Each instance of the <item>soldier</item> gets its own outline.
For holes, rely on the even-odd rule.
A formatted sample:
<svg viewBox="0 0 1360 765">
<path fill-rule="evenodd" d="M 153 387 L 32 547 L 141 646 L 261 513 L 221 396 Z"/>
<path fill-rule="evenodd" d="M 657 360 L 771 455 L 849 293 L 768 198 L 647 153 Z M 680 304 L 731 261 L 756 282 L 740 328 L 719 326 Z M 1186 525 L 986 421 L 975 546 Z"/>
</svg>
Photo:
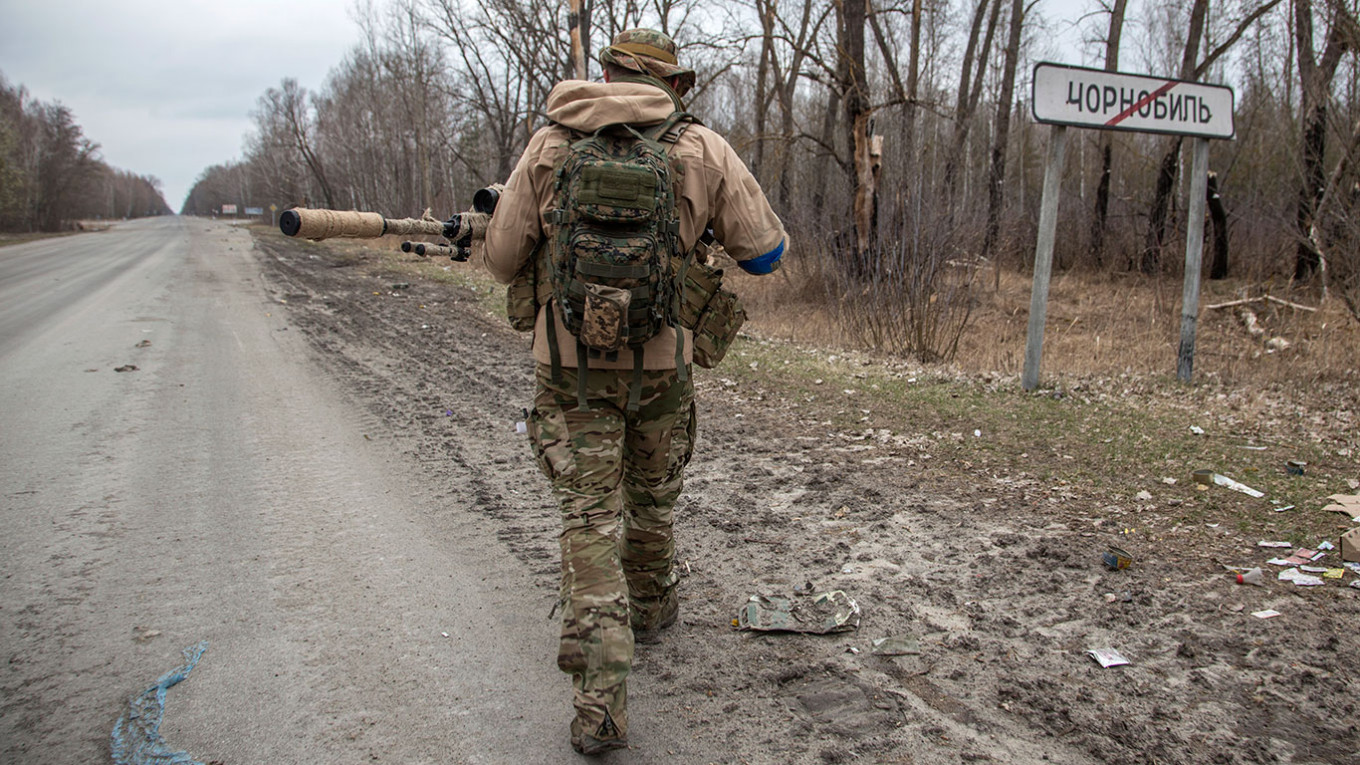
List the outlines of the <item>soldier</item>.
<svg viewBox="0 0 1360 765">
<path fill-rule="evenodd" d="M 635 632 L 657 631 L 675 622 L 678 612 L 672 518 L 696 435 L 693 389 L 687 370 L 692 359 L 690 331 L 666 326 L 642 346 L 639 372 L 631 346 L 602 357 L 578 359 L 578 341 L 564 330 L 563 314 L 554 300 L 539 309 L 531 348 L 537 364 L 537 389 L 528 426 L 535 457 L 551 483 L 561 509 L 562 625 L 558 666 L 572 677 L 576 715 L 571 726 L 571 746 L 584 755 L 627 746 L 626 679 L 631 667 Z M 598 56 L 605 70 L 605 83 L 567 80 L 554 87 L 547 100 L 548 125 L 534 133 L 506 186 L 486 234 L 486 262 L 493 276 L 508 284 L 531 257 L 543 257 L 540 242 L 553 236 L 554 175 L 573 141 L 609 125 L 625 123 L 640 130 L 662 123 L 684 109 L 682 98 L 695 82 L 695 72 L 678 64 L 675 42 L 659 31 L 638 29 L 620 32 Z M 707 227 L 744 270 L 760 275 L 775 271 L 785 248 L 785 231 L 749 170 L 723 138 L 698 123 L 687 123 L 669 147 L 682 253 L 692 250 Z M 676 331 L 681 331 L 682 353 L 677 353 Z"/>
</svg>

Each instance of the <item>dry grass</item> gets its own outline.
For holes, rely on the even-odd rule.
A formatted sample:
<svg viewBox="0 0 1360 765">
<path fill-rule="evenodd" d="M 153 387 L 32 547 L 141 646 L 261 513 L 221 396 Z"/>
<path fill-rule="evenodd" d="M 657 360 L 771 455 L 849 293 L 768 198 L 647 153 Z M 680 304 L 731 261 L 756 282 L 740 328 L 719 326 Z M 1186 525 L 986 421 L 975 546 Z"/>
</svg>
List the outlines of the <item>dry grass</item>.
<svg viewBox="0 0 1360 765">
<path fill-rule="evenodd" d="M 1154 279 L 1132 274 L 1059 273 L 1051 282 L 1042 365 L 1044 384 L 1128 374 L 1174 377 L 1180 330 L 1181 282 L 1173 278 Z M 1360 366 L 1360 326 L 1339 301 L 1330 300 L 1313 313 L 1270 302 L 1250 305 L 1266 334 L 1262 339 L 1251 336 L 1243 324 L 1237 307 L 1210 311 L 1207 306 L 1268 293 L 1295 303 L 1317 306 L 1318 300 L 1310 294 L 1226 280 L 1203 283 L 1196 344 L 1195 377 L 1214 379 L 1233 385 L 1284 384 L 1307 386 L 1317 382 L 1353 379 Z M 738 275 L 730 281 L 747 306 L 752 334 L 822 348 L 854 345 L 838 326 L 819 278 L 806 267 L 793 266 L 768 279 Z M 991 289 L 992 273 L 984 273 L 974 293 L 975 309 L 951 366 L 955 371 L 978 376 L 1019 376 L 1023 366 L 1032 279 L 1028 274 L 1003 271 L 998 292 Z M 1265 339 L 1281 336 L 1290 346 L 1280 352 L 1266 348 Z"/>
</svg>

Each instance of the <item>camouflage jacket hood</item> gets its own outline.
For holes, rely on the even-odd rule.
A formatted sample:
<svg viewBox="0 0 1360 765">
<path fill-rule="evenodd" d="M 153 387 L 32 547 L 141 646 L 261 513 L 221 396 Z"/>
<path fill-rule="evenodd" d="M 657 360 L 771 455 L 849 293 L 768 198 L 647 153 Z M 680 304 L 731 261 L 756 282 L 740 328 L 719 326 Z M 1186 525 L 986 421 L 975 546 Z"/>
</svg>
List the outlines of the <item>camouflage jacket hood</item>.
<svg viewBox="0 0 1360 765">
<path fill-rule="evenodd" d="M 553 122 L 581 132 L 592 132 L 606 125 L 622 123 L 635 124 L 652 124 L 661 122 L 674 111 L 674 103 L 666 92 L 657 87 L 639 83 L 598 83 L 579 80 L 567 80 L 558 83 L 549 94 L 547 101 L 547 116 Z"/>
</svg>

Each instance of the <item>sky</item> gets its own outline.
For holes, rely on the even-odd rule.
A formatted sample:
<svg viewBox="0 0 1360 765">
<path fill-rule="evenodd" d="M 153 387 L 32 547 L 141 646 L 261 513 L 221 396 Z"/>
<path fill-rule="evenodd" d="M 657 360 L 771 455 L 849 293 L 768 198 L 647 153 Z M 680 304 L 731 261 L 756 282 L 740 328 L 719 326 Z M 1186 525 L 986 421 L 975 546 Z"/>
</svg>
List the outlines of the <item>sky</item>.
<svg viewBox="0 0 1360 765">
<path fill-rule="evenodd" d="M 86 137 L 99 144 L 103 160 L 116 168 L 161 179 L 165 200 L 176 212 L 203 169 L 241 157 L 243 138 L 251 129 L 250 113 L 264 91 L 290 76 L 311 91 L 320 88 L 327 74 L 362 37 L 347 0 L 221 0 L 0 0 L 0 69 L 10 86 L 23 86 L 38 100 L 61 103 L 72 110 Z"/>
<path fill-rule="evenodd" d="M 71 109 L 87 137 L 100 145 L 103 159 L 116 168 L 160 179 L 166 202 L 177 212 L 203 169 L 241 157 L 243 139 L 252 129 L 250 114 L 263 92 L 289 76 L 311 91 L 321 88 L 327 74 L 362 37 L 345 0 L 0 0 L 0 69 L 11 86 L 21 85 L 42 102 L 59 102 Z M 1071 29 L 1063 20 L 1076 18 L 1092 0 L 1045 0 L 1043 7 L 1055 37 Z M 1067 45 L 1068 53 L 1059 60 L 1078 63 L 1079 55 Z"/>
</svg>

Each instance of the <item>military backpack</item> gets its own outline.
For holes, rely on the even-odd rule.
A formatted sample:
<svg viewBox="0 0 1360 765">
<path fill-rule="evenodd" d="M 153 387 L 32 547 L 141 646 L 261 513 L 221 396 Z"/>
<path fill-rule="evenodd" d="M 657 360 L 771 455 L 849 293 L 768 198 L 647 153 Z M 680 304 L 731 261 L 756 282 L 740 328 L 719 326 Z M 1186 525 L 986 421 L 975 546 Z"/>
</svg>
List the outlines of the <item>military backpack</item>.
<svg viewBox="0 0 1360 765">
<path fill-rule="evenodd" d="M 577 341 L 578 364 L 583 371 L 591 358 L 614 359 L 624 347 L 633 351 L 634 383 L 630 388 L 629 409 L 637 409 L 641 384 L 643 355 L 640 347 L 666 326 L 679 327 L 681 287 L 690 260 L 680 243 L 677 204 L 678 169 L 672 167 L 668 151 L 693 118 L 684 112 L 676 112 L 659 124 L 640 129 L 628 124 L 607 125 L 588 135 L 576 133 L 555 173 L 554 208 L 547 219 L 555 228 L 548 245 L 549 277 L 558 310 L 548 312 L 548 329 L 554 376 L 560 378 L 560 363 L 557 356 L 556 317 Z M 685 379 L 682 335 L 677 328 L 676 366 L 681 379 Z M 585 408 L 585 371 L 578 374 L 580 405 Z"/>
</svg>

